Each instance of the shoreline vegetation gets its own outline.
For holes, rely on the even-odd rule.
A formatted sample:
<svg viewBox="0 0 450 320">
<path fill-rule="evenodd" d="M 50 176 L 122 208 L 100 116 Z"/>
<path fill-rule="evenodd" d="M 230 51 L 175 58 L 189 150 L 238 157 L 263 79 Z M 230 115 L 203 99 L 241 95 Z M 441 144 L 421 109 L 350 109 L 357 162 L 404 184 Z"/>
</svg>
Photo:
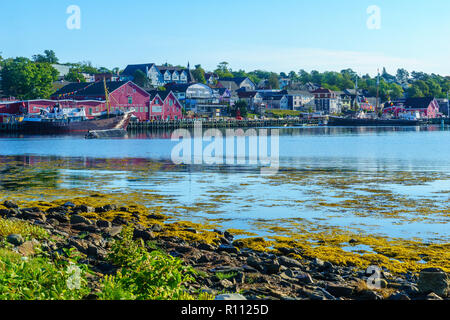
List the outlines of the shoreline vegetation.
<svg viewBox="0 0 450 320">
<path fill-rule="evenodd" d="M 46 201 L 4 200 L 0 205 L 0 299 L 17 300 L 33 299 L 150 300 L 188 300 L 237 299 L 260 300 L 270 299 L 283 300 L 302 299 L 311 300 L 408 300 L 413 299 L 436 300 L 449 299 L 450 281 L 447 273 L 450 269 L 449 244 L 430 244 L 417 241 L 389 240 L 379 237 L 345 233 L 333 230 L 316 234 L 305 232 L 296 236 L 250 237 L 238 237 L 240 230 L 217 230 L 213 224 L 193 223 L 131 201 L 118 195 L 96 194 Z M 372 246 L 377 252 L 367 253 L 348 252 L 339 247 L 343 244 Z M 369 266 L 381 267 L 376 287 L 369 286 L 372 275 Z"/>
</svg>

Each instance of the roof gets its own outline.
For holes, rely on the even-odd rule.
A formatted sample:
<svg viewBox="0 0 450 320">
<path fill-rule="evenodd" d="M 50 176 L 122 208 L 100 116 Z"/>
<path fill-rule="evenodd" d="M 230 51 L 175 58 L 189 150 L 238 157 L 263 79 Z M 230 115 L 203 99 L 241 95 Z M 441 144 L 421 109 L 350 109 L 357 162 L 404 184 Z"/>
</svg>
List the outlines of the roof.
<svg viewBox="0 0 450 320">
<path fill-rule="evenodd" d="M 150 95 L 151 100 L 153 100 L 156 96 L 157 95 L 164 101 L 167 97 L 172 91 L 170 90 L 164 90 L 166 91 L 160 90 L 146 90 Z"/>
<path fill-rule="evenodd" d="M 331 93 L 333 92 L 329 89 L 320 88 L 318 89 L 317 89 L 311 92 L 311 93 L 315 94 L 320 93 L 318 94 L 323 93 Z"/>
<path fill-rule="evenodd" d="M 165 85 L 166 89 L 171 91 L 178 92 L 186 92 L 186 90 L 193 84 L 182 84 L 170 83 Z"/>
<path fill-rule="evenodd" d="M 67 85 L 55 92 L 52 96 L 56 96 L 64 94 L 68 94 L 80 96 L 105 96 L 104 84 L 102 80 L 97 82 L 89 83 L 71 83 Z M 109 93 L 126 84 L 129 81 L 106 81 L 106 86 Z"/>
<path fill-rule="evenodd" d="M 411 108 L 417 109 L 426 108 L 431 104 L 434 99 L 434 97 L 427 97 L 423 98 L 407 98 L 404 103 L 405 106 Z"/>
<path fill-rule="evenodd" d="M 122 75 L 134 76 L 135 72 L 138 70 L 140 70 L 146 74 L 147 69 L 149 69 L 156 64 L 152 63 L 148 63 L 146 64 L 141 64 L 129 65 L 123 70 Z"/>
<path fill-rule="evenodd" d="M 256 91 L 242 91 L 238 92 L 238 94 L 239 98 L 253 98 L 259 93 Z"/>
</svg>

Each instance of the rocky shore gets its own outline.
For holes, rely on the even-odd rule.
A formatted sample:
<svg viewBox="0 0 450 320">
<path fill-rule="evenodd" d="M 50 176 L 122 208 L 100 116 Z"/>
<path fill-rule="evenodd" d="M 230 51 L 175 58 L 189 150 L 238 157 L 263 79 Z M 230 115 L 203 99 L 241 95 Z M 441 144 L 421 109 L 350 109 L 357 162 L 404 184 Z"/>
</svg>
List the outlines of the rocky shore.
<svg viewBox="0 0 450 320">
<path fill-rule="evenodd" d="M 107 259 L 113 241 L 120 238 L 122 230 L 127 226 L 133 225 L 133 239 L 151 243 L 148 250 L 158 247 L 171 256 L 183 260 L 185 264 L 191 266 L 198 271 L 193 282 L 186 285 L 187 291 L 192 294 L 200 292 L 209 293 L 214 299 L 269 300 L 448 300 L 450 295 L 450 275 L 438 268 L 429 268 L 417 273 L 394 274 L 385 269 L 381 270 L 378 278 L 373 276 L 373 270 L 359 270 L 355 267 L 337 265 L 319 259 L 306 256 L 297 248 L 278 248 L 279 255 L 269 252 L 259 252 L 246 247 L 227 231 L 213 230 L 220 242 L 213 244 L 185 239 L 175 236 L 166 236 L 164 223 L 139 224 L 140 215 L 126 207 L 118 208 L 112 204 L 103 205 L 96 208 L 73 203 L 69 201 L 60 206 L 53 206 L 45 210 L 41 207 L 22 207 L 13 201 L 4 201 L 0 210 L 1 219 L 11 221 L 24 221 L 47 230 L 50 236 L 46 239 L 25 239 L 22 235 L 12 233 L 4 236 L 3 240 L 13 247 L 14 251 L 25 257 L 30 257 L 36 254 L 37 248 L 51 256 L 63 253 L 65 249 L 71 249 L 80 253 L 82 257 L 78 262 L 88 267 L 92 272 L 88 279 L 91 292 L 85 299 L 97 299 L 96 293 L 99 289 L 99 280 L 108 275 L 115 275 L 119 268 Z M 95 213 L 99 216 L 113 210 L 120 210 L 134 216 L 134 220 L 126 219 L 118 215 L 111 220 L 89 218 L 89 213 Z M 186 228 L 182 231 L 196 235 L 199 231 L 194 228 Z M 153 214 L 150 221 L 157 221 L 161 217 Z M 300 255 L 302 259 L 296 259 Z"/>
</svg>

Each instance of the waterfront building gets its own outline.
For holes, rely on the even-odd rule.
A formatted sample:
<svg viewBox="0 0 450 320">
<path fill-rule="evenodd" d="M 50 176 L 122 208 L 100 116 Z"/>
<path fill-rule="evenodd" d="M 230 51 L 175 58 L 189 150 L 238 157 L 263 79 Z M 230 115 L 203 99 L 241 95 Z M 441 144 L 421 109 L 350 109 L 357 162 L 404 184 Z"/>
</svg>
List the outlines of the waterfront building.
<svg viewBox="0 0 450 320">
<path fill-rule="evenodd" d="M 341 112 L 341 110 L 337 93 L 329 89 L 320 88 L 315 90 L 311 92 L 314 96 L 315 106 L 316 104 L 316 111 L 325 114 L 337 114 Z"/>
<path fill-rule="evenodd" d="M 227 106 L 223 96 L 221 101 L 220 92 L 202 83 L 195 83 L 191 84 L 168 84 L 165 86 L 167 90 L 173 91 L 175 95 L 185 108 L 186 111 L 191 111 L 195 113 L 207 116 L 215 116 L 225 114 Z M 223 91 L 223 94 L 231 96 L 228 91 Z"/>
<path fill-rule="evenodd" d="M 311 108 L 315 109 L 314 99 L 314 95 L 307 91 L 301 90 L 289 90 L 287 95 L 288 99 L 288 107 L 290 110 L 294 110 L 307 111 Z"/>
<path fill-rule="evenodd" d="M 393 102 L 386 104 L 383 110 L 383 113 L 388 114 L 392 114 L 397 117 L 401 115 L 408 114 L 415 117 L 425 118 L 432 119 L 441 116 L 439 109 L 439 105 L 437 101 L 434 97 L 427 97 L 423 98 L 411 98 L 403 99 Z"/>
<path fill-rule="evenodd" d="M 257 91 L 240 91 L 239 93 L 238 91 L 238 96 L 239 100 L 245 101 L 250 111 L 259 112 L 261 111 L 261 107 L 263 103 L 263 98 L 261 94 Z"/>
<path fill-rule="evenodd" d="M 182 105 L 175 95 L 172 91 L 149 91 L 150 97 L 149 120 L 179 120 L 183 118 L 182 109 Z"/>
<path fill-rule="evenodd" d="M 163 86 L 170 83 L 181 84 L 186 84 L 193 83 L 195 80 L 189 68 L 178 67 L 168 66 L 169 65 L 158 66 L 153 63 L 129 65 L 124 69 L 120 77 L 130 80 L 134 80 L 135 71 L 139 70 L 146 74 L 150 82 L 153 87 L 158 87 Z"/>
</svg>

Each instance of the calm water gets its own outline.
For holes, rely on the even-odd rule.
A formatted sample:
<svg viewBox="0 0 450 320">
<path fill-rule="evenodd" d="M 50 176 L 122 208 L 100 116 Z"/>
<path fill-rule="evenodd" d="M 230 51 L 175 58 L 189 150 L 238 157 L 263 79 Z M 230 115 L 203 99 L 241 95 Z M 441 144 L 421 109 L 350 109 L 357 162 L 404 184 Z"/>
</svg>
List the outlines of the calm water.
<svg viewBox="0 0 450 320">
<path fill-rule="evenodd" d="M 0 154 L 2 159 L 19 159 L 32 168 L 41 159 L 56 159 L 76 163 L 76 166 L 58 167 L 55 171 L 58 176 L 51 188 L 80 188 L 116 192 L 129 192 L 139 190 L 150 190 L 173 199 L 178 205 L 187 208 L 177 212 L 192 220 L 219 219 L 225 228 L 245 229 L 260 234 L 266 233 L 258 227 L 258 222 L 269 221 L 274 224 L 288 226 L 290 222 L 301 219 L 307 224 L 322 226 L 335 226 L 345 229 L 353 229 L 395 237 L 410 238 L 417 237 L 437 241 L 448 241 L 450 237 L 449 219 L 447 213 L 450 194 L 450 129 L 437 127 L 379 128 L 279 128 L 279 174 L 270 177 L 261 175 L 258 165 L 245 164 L 237 165 L 209 165 L 175 166 L 171 165 L 171 152 L 178 142 L 170 140 L 170 132 L 159 132 L 130 135 L 127 139 L 86 140 L 81 136 L 0 136 Z M 379 208 L 386 204 L 396 205 L 397 198 L 402 200 L 402 207 L 409 202 L 413 204 L 394 217 L 386 215 L 382 210 L 370 209 L 372 204 Z M 321 204 L 356 199 L 365 195 L 366 204 L 356 204 L 345 209 Z M 140 174 L 132 169 L 155 161 L 164 164 L 162 168 L 150 174 Z M 127 164 L 126 169 L 116 169 L 100 165 L 106 160 L 123 159 Z M 434 210 L 425 217 L 414 211 L 433 203 Z M 10 182 L 0 176 L 3 188 L 11 187 Z M 406 178 L 406 184 L 397 179 L 400 175 Z M 434 177 L 424 182 L 421 177 Z M 188 207 L 198 208 L 191 212 Z M 6 168 L 6 161 L 1 165 Z M 377 191 L 363 190 L 370 188 Z M 226 146 L 228 140 L 223 138 Z"/>
</svg>

